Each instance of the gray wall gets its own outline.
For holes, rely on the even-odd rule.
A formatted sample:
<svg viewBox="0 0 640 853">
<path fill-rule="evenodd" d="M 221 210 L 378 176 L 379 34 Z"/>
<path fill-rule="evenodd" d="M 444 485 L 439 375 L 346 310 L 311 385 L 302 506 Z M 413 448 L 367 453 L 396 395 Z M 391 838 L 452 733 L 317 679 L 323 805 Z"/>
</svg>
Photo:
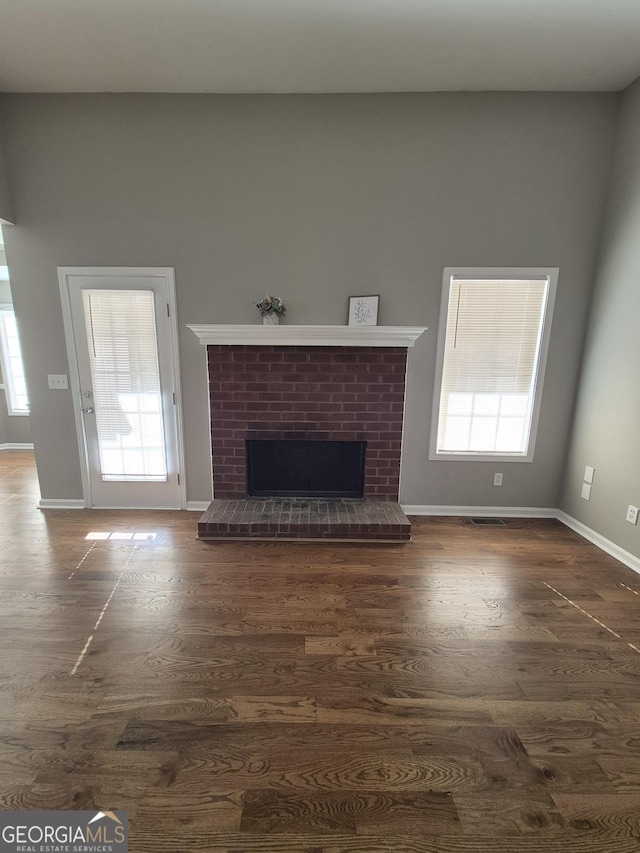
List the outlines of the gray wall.
<svg viewBox="0 0 640 853">
<path fill-rule="evenodd" d="M 5 164 L 2 140 L 3 136 L 3 129 L 0 122 L 0 222 L 13 222 L 13 210 L 11 202 L 6 174 Z"/>
<path fill-rule="evenodd" d="M 6 234 L 16 308 L 24 340 L 38 466 L 44 498 L 81 498 L 80 473 L 70 393 L 47 390 L 46 373 L 68 371 L 56 272 L 57 265 L 154 265 L 175 267 L 178 294 L 189 500 L 205 500 L 210 497 L 208 417 L 204 351 L 185 323 L 256 323 L 254 303 L 267 291 L 285 298 L 289 324 L 343 324 L 349 294 L 381 293 L 380 324 L 428 325 L 430 329 L 412 353 L 401 498 L 410 504 L 556 506 L 609 169 L 618 96 L 607 94 L 471 94 L 317 96 L 13 95 L 1 99 L 6 131 L 5 152 L 17 225 Z M 427 462 L 427 451 L 442 270 L 445 265 L 560 266 L 560 279 L 535 462 L 531 463 Z M 504 487 L 491 486 L 495 469 L 504 471 Z"/>
<path fill-rule="evenodd" d="M 624 521 L 628 505 L 640 506 L 640 382 L 638 375 L 640 360 L 640 82 L 636 82 L 623 96 L 610 204 L 605 228 L 585 350 L 572 439 L 567 464 L 561 506 L 564 511 L 640 558 L 640 528 Z M 590 502 L 582 501 L 580 494 L 585 465 L 595 466 L 596 471 Z"/>
<path fill-rule="evenodd" d="M 4 444 L 26 444 L 31 443 L 30 416 L 9 416 L 7 411 L 6 398 L 4 391 L 0 391 L 0 446 Z M 3 382 L 1 367 L 0 369 L 0 383 Z"/>
<path fill-rule="evenodd" d="M 30 418 L 27 416 L 8 416 L 6 409 L 6 400 L 0 400 L 0 444 L 29 444 L 32 442 L 30 426 Z"/>
</svg>

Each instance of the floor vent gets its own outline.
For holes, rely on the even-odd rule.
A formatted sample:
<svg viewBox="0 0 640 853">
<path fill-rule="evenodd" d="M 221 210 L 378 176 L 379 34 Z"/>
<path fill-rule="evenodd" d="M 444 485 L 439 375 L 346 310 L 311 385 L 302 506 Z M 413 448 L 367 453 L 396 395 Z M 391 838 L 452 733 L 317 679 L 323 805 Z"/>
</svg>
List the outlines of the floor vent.
<svg viewBox="0 0 640 853">
<path fill-rule="evenodd" d="M 500 518 L 488 517 L 471 517 L 470 520 L 472 524 L 480 526 L 506 526 L 504 521 Z"/>
</svg>

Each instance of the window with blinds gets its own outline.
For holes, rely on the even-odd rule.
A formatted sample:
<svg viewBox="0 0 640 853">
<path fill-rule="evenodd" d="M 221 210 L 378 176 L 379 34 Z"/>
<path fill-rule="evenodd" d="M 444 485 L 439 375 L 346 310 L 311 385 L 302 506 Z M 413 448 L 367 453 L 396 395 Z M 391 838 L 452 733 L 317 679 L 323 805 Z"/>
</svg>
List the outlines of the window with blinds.
<svg viewBox="0 0 640 853">
<path fill-rule="evenodd" d="M 0 360 L 5 388 L 8 415 L 29 415 L 29 404 L 17 325 L 14 312 L 11 306 L 0 306 Z"/>
<path fill-rule="evenodd" d="M 431 450 L 431 458 L 477 458 L 513 457 L 530 460 L 532 455 L 557 271 L 464 271 L 446 270 L 441 318 Z"/>
<path fill-rule="evenodd" d="M 149 290 L 86 290 L 82 292 L 102 478 L 106 481 L 167 481 L 166 455 L 156 328 L 154 294 Z"/>
</svg>

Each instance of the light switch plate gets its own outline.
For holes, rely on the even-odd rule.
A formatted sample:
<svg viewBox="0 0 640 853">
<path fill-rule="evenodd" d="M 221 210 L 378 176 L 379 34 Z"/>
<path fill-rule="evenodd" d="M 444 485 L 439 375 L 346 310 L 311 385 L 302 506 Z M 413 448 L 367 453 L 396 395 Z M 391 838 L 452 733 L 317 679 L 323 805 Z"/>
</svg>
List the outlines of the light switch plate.
<svg viewBox="0 0 640 853">
<path fill-rule="evenodd" d="M 587 465 L 585 468 L 584 477 L 584 482 L 589 483 L 587 484 L 592 484 L 594 480 L 595 468 Z"/>
<path fill-rule="evenodd" d="M 583 500 L 590 501 L 591 490 L 592 486 L 587 483 L 583 483 L 582 487 L 581 496 Z"/>
<path fill-rule="evenodd" d="M 48 385 L 49 389 L 56 390 L 64 390 L 68 389 L 68 378 L 66 374 L 58 375 L 48 374 Z"/>
</svg>

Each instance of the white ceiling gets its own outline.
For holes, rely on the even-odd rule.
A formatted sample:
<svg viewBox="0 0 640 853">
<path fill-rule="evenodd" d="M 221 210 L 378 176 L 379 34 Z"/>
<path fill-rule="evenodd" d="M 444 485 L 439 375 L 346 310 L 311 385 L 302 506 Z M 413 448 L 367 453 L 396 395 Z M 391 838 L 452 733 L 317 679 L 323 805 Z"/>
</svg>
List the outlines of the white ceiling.
<svg viewBox="0 0 640 853">
<path fill-rule="evenodd" d="M 621 90 L 640 75 L 640 0 L 0 0 L 0 92 L 353 92 L 491 90 Z"/>
</svg>

